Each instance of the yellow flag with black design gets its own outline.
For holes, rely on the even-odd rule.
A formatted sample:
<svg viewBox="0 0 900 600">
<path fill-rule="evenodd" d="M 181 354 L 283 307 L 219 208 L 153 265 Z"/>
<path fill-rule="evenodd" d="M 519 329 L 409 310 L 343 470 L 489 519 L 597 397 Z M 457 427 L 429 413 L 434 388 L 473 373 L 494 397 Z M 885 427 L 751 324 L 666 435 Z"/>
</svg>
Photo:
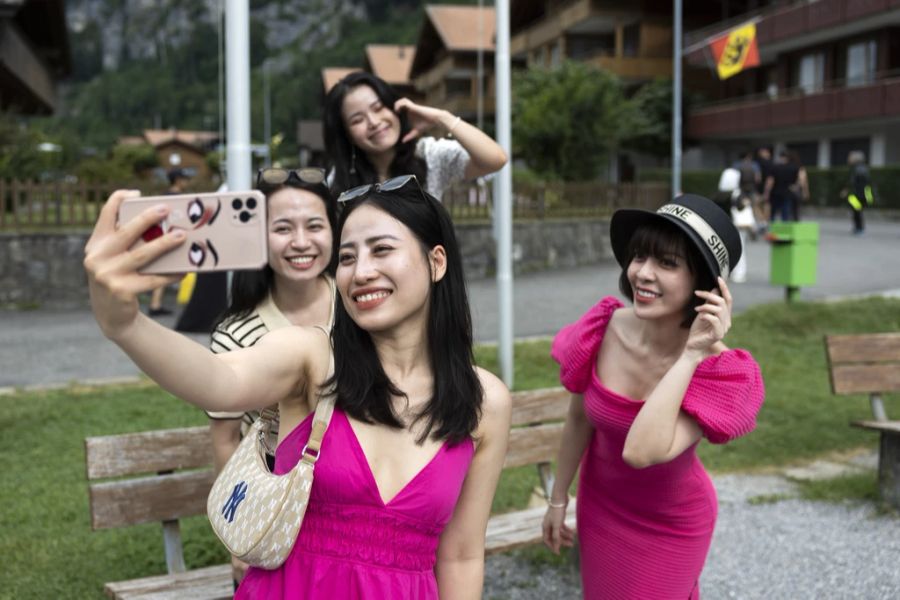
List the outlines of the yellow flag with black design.
<svg viewBox="0 0 900 600">
<path fill-rule="evenodd" d="M 718 75 L 720 80 L 730 78 L 745 69 L 760 65 L 759 53 L 756 36 L 756 22 L 749 22 L 733 29 L 712 41 L 710 45 L 715 62 Z"/>
</svg>

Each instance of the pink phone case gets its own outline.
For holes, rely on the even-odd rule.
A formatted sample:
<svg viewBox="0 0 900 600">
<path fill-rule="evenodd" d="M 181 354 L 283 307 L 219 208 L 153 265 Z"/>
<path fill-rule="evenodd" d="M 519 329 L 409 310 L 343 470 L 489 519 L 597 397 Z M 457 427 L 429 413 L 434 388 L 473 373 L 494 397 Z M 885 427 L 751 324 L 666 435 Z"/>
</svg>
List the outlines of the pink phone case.
<svg viewBox="0 0 900 600">
<path fill-rule="evenodd" d="M 128 222 L 148 208 L 163 203 L 171 206 L 170 214 L 163 221 L 145 231 L 134 248 L 175 229 L 185 230 L 187 238 L 181 245 L 141 268 L 139 272 L 160 274 L 257 269 L 262 268 L 267 263 L 267 225 L 265 196 L 259 191 L 247 191 L 143 197 L 127 200 L 119 207 L 119 225 Z"/>
</svg>

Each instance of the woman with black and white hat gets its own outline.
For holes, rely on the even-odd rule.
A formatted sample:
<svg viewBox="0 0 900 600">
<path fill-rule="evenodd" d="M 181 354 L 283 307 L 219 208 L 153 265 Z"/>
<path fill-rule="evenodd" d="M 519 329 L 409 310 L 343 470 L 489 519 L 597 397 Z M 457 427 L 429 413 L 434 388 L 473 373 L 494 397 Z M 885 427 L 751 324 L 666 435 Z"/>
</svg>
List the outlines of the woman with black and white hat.
<svg viewBox="0 0 900 600">
<path fill-rule="evenodd" d="M 618 210 L 611 219 L 611 244 L 622 270 L 618 287 L 633 306 L 626 307 L 614 297 L 604 298 L 575 323 L 563 328 L 553 342 L 552 356 L 561 364 L 561 381 L 573 394 L 558 460 L 557 474 L 543 526 L 544 542 L 554 551 L 573 542 L 574 532 L 564 524 L 569 488 L 580 463 L 581 471 L 577 503 L 577 524 L 585 598 L 699 598 L 699 578 L 709 548 L 717 512 L 716 491 L 694 450 L 702 437 L 721 444 L 751 431 L 765 394 L 759 367 L 748 351 L 727 348 L 722 341 L 731 326 L 732 298 L 725 280 L 742 253 L 739 235 L 726 214 L 707 198 L 684 194 L 655 211 Z"/>
</svg>

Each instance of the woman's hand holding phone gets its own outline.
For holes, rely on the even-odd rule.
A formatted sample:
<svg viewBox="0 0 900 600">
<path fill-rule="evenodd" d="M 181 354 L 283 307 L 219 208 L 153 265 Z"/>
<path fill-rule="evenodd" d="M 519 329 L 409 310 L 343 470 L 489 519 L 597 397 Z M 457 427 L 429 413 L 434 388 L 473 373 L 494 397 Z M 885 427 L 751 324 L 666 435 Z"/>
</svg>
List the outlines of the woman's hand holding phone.
<svg viewBox="0 0 900 600">
<path fill-rule="evenodd" d="M 138 294 L 178 281 L 181 275 L 142 274 L 138 272 L 140 268 L 182 244 L 185 239 L 185 233 L 178 230 L 159 236 L 149 242 L 132 249 L 145 231 L 160 223 L 169 213 L 170 208 L 163 203 L 145 209 L 133 219 L 120 227 L 116 225 L 119 209 L 124 201 L 141 196 L 137 190 L 118 190 L 112 194 L 103 207 L 91 236 L 86 244 L 84 266 L 87 274 L 92 308 L 102 330 L 107 337 L 114 338 L 133 323 L 139 312 L 137 298 Z"/>
</svg>

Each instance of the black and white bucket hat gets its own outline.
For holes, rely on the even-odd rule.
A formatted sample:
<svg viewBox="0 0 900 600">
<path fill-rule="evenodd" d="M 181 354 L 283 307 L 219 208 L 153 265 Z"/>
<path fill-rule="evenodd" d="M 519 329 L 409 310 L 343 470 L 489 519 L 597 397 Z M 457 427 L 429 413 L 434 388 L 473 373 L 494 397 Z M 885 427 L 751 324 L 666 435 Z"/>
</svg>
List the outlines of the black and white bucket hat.
<svg viewBox="0 0 900 600">
<path fill-rule="evenodd" d="M 742 250 L 739 232 L 734 226 L 729 215 L 709 199 L 695 194 L 685 194 L 677 197 L 654 212 L 638 209 L 620 209 L 613 214 L 610 224 L 610 236 L 612 248 L 617 261 L 623 268 L 627 268 L 627 247 L 636 229 L 647 223 L 662 221 L 676 225 L 700 251 L 713 276 L 721 276 L 727 280 L 729 274 L 740 259 Z"/>
</svg>

